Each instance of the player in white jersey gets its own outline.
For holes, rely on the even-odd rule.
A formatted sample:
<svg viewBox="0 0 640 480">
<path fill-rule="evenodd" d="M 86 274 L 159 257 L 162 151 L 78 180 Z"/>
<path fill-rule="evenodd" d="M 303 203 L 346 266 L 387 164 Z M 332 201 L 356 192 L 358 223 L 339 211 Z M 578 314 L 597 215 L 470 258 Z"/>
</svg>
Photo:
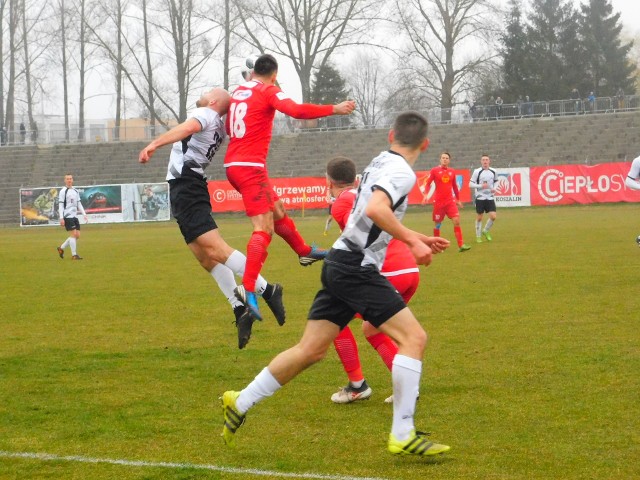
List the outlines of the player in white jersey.
<svg viewBox="0 0 640 480">
<path fill-rule="evenodd" d="M 450 244 L 445 238 L 427 236 L 407 228 L 400 222 L 407 207 L 407 197 L 417 179 L 411 167 L 428 145 L 427 120 L 417 112 L 406 112 L 398 116 L 389 134 L 390 150 L 377 156 L 364 171 L 353 210 L 346 227 L 325 259 L 321 273 L 322 288 L 317 294 L 311 307 L 303 336 L 298 344 L 275 357 L 243 391 L 226 391 L 222 397 L 224 423 L 222 435 L 228 445 L 235 445 L 235 432 L 244 423 L 246 412 L 257 403 L 270 396 L 308 367 L 322 359 L 341 329 L 358 313 L 381 331 L 397 342 L 398 352 L 393 361 L 392 377 L 394 386 L 393 421 L 387 449 L 396 454 L 434 455 L 448 451 L 450 447 L 428 441 L 424 435 L 416 432 L 413 421 L 427 335 L 394 287 L 379 271 L 389 240 L 393 237 L 407 244 L 418 264 L 429 265 L 433 253 L 444 251 Z"/>
<path fill-rule="evenodd" d="M 494 196 L 495 188 L 498 179 L 496 170 L 490 167 L 490 157 L 484 153 L 481 158 L 481 166 L 473 171 L 470 180 L 469 185 L 471 189 L 475 189 L 475 206 L 477 215 L 475 224 L 476 238 L 477 243 L 481 243 L 483 235 L 488 241 L 492 241 L 490 230 L 497 217 L 495 200 Z M 482 229 L 483 213 L 488 213 L 489 218 Z"/>
<path fill-rule="evenodd" d="M 196 103 L 197 107 L 187 120 L 161 135 L 144 148 L 139 155 L 139 163 L 147 163 L 158 147 L 173 143 L 166 178 L 170 186 L 170 199 L 172 214 L 176 219 L 185 241 L 200 264 L 214 279 L 233 308 L 238 330 L 238 345 L 240 349 L 245 347 L 250 338 L 254 319 L 240 300 L 235 297 L 234 290 L 237 286 L 234 273 L 240 276 L 244 274 L 246 259 L 245 255 L 229 246 L 223 239 L 211 214 L 212 210 L 204 171 L 210 163 L 226 136 L 223 117 L 229 108 L 230 97 L 227 91 L 221 88 L 215 88 L 203 94 Z M 283 287 L 278 284 L 269 284 L 261 275 L 257 282 L 257 293 L 262 295 L 281 326 L 285 321 L 285 312 L 282 300 Z"/>
<path fill-rule="evenodd" d="M 625 180 L 625 185 L 629 188 L 635 190 L 640 190 L 640 156 L 639 156 L 633 160 L 629 171 Z"/>
<path fill-rule="evenodd" d="M 81 202 L 80 195 L 78 191 L 73 186 L 74 179 L 72 174 L 66 174 L 64 179 L 65 185 L 60 191 L 58 196 L 60 225 L 64 226 L 66 231 L 70 232 L 69 237 L 65 240 L 63 244 L 57 247 L 57 252 L 62 260 L 64 257 L 64 250 L 68 245 L 72 251 L 72 260 L 83 260 L 77 253 L 77 245 L 80 235 L 80 224 L 77 216 L 79 211 L 84 216 L 85 224 L 88 220 L 87 215 Z"/>
</svg>

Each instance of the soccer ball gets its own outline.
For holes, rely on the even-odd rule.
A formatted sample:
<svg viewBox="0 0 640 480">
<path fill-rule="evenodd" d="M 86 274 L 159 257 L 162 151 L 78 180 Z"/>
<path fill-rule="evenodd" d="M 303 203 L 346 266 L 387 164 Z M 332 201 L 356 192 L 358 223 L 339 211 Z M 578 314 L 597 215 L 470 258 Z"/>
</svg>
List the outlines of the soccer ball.
<svg viewBox="0 0 640 480">
<path fill-rule="evenodd" d="M 241 72 L 242 76 L 245 81 L 249 80 L 254 68 L 259 55 L 253 54 L 245 59 Z"/>
<path fill-rule="evenodd" d="M 637 238 L 636 236 L 636 242 L 640 248 L 640 234 Z"/>
</svg>

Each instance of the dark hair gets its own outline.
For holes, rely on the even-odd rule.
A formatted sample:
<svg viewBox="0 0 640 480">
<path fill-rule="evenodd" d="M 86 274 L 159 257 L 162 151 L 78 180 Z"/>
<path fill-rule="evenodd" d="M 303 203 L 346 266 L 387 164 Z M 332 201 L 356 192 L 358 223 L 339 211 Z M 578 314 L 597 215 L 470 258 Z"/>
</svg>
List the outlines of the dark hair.
<svg viewBox="0 0 640 480">
<path fill-rule="evenodd" d="M 413 111 L 410 111 L 399 114 L 393 125 L 394 137 L 394 141 L 404 146 L 415 148 L 419 148 L 427 137 L 428 129 L 428 122 L 426 118 L 418 112 Z"/>
<path fill-rule="evenodd" d="M 256 75 L 261 76 L 267 76 L 272 74 L 278 71 L 278 64 L 276 58 L 269 54 L 261 54 L 255 62 L 253 70 Z"/>
<path fill-rule="evenodd" d="M 340 156 L 332 159 L 327 163 L 326 172 L 328 177 L 333 181 L 341 185 L 349 185 L 355 183 L 356 173 L 356 164 L 349 158 Z"/>
</svg>

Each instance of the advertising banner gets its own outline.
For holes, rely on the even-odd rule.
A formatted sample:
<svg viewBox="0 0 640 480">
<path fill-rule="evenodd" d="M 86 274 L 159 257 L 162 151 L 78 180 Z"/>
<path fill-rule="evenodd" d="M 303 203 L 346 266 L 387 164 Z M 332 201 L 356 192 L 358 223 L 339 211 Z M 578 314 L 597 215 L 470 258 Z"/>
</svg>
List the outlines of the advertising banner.
<svg viewBox="0 0 640 480">
<path fill-rule="evenodd" d="M 494 196 L 497 207 L 510 207 L 531 206 L 531 198 L 529 172 L 529 168 L 496 168 L 498 180 L 495 190 Z"/>
<path fill-rule="evenodd" d="M 624 184 L 625 178 L 629 169 L 629 163 L 618 162 L 590 166 L 584 165 L 568 165 L 549 167 L 530 167 L 531 185 L 531 199 L 532 205 L 560 205 L 576 203 L 582 204 L 618 202 L 640 202 L 640 192 L 627 189 Z"/>
<path fill-rule="evenodd" d="M 275 178 L 271 180 L 274 190 L 288 210 L 313 209 L 323 209 L 329 205 L 326 181 L 325 177 L 302 177 L 298 178 Z M 226 212 L 243 212 L 244 208 L 241 195 L 232 187 L 228 181 L 217 180 L 208 182 L 208 186 L 213 212 L 219 213 Z M 422 203 L 424 197 L 423 190 L 428 175 L 428 171 L 419 171 L 415 173 L 418 179 L 414 188 L 409 195 L 409 204 L 418 205 Z M 461 170 L 456 172 L 456 178 L 463 202 L 469 202 L 471 197 L 468 185 L 470 172 Z"/>
<path fill-rule="evenodd" d="M 82 204 L 87 214 L 88 223 L 110 223 L 170 220 L 169 205 L 168 184 L 164 183 L 153 184 L 105 185 L 81 186 L 73 187 L 79 192 Z M 61 186 L 20 189 L 21 226 L 59 225 L 58 196 Z M 84 216 L 78 215 L 79 222 L 84 224 Z"/>
</svg>

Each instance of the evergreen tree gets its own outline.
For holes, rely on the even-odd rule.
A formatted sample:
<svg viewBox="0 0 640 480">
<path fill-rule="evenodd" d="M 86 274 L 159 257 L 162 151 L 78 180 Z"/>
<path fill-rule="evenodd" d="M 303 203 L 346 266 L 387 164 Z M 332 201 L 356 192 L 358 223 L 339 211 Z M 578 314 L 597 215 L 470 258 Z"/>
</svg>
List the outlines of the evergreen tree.
<svg viewBox="0 0 640 480">
<path fill-rule="evenodd" d="M 343 79 L 338 70 L 328 63 L 321 66 L 316 73 L 312 81 L 311 102 L 318 104 L 338 104 L 348 99 L 349 93 L 347 89 L 345 80 Z M 318 126 L 322 127 L 329 126 L 345 126 L 350 125 L 350 116 L 343 116 L 338 118 L 327 117 L 318 119 Z M 338 121 L 337 125 L 333 124 Z"/>
<path fill-rule="evenodd" d="M 530 23 L 527 27 L 528 48 L 527 61 L 531 67 L 531 83 L 530 88 L 532 98 L 536 100 L 547 100 L 567 98 L 574 87 L 578 87 L 575 79 L 580 78 L 580 69 L 576 70 L 575 64 L 579 65 L 580 53 L 577 40 L 577 20 L 575 12 L 570 4 L 562 0 L 533 0 Z"/>
<path fill-rule="evenodd" d="M 503 73 L 505 85 L 504 97 L 506 101 L 515 102 L 519 95 L 526 96 L 530 90 L 530 70 L 532 66 L 528 57 L 528 41 L 522 16 L 522 12 L 520 0 L 510 0 L 509 5 L 510 9 L 506 19 L 506 30 L 501 36 L 501 41 L 502 45 L 501 52 L 503 60 Z"/>
<path fill-rule="evenodd" d="M 622 28 L 619 12 L 614 14 L 610 0 L 588 0 L 588 2 L 581 5 L 580 29 L 585 50 L 586 82 L 588 89 L 595 92 L 597 96 L 614 96 L 618 88 L 622 88 L 626 94 L 635 94 L 635 88 L 633 74 L 636 66 L 628 59 L 633 43 L 622 44 L 620 35 Z"/>
</svg>

